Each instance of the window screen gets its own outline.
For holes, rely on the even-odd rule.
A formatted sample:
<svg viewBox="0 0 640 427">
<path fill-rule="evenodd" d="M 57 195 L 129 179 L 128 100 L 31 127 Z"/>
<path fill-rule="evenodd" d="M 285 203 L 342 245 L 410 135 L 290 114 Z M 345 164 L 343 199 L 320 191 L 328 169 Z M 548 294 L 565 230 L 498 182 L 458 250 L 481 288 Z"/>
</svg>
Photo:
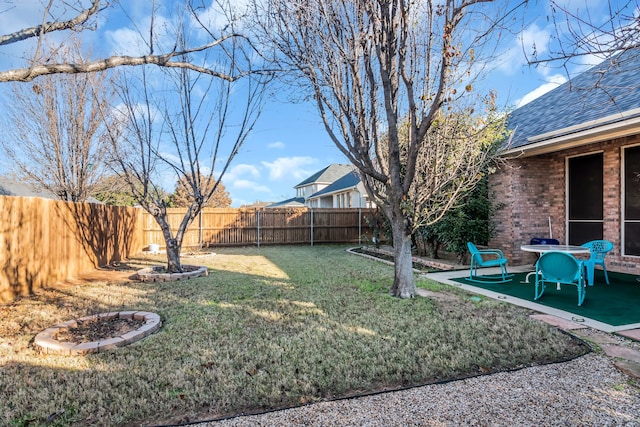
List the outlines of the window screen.
<svg viewBox="0 0 640 427">
<path fill-rule="evenodd" d="M 624 159 L 624 188 L 625 192 L 624 197 L 624 255 L 640 256 L 640 146 L 625 148 Z"/>
<path fill-rule="evenodd" d="M 568 164 L 568 244 L 579 245 L 591 240 L 602 239 L 603 233 L 603 157 L 602 153 L 570 158 Z"/>
</svg>

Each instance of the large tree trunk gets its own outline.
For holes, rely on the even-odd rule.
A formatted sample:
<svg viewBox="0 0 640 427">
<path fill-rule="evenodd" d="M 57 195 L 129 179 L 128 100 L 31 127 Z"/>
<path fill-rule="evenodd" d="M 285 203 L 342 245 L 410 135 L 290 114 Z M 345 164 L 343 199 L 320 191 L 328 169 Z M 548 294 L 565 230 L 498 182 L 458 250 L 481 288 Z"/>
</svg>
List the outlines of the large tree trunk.
<svg viewBox="0 0 640 427">
<path fill-rule="evenodd" d="M 405 220 L 402 216 L 396 215 L 392 220 L 392 226 L 395 268 L 394 275 L 394 284 L 390 291 L 390 295 L 401 298 L 411 298 L 416 296 L 415 280 L 412 268 L 411 237 L 411 233 L 407 231 Z"/>
</svg>

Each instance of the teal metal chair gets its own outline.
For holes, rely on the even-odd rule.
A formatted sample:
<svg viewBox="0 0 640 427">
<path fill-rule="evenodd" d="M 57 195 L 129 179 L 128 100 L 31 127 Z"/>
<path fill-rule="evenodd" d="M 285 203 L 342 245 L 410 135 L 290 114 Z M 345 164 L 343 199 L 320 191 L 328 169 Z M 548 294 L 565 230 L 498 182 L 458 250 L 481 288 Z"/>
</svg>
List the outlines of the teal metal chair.
<svg viewBox="0 0 640 427">
<path fill-rule="evenodd" d="M 605 264 L 605 258 L 608 252 L 613 249 L 613 244 L 606 240 L 595 240 L 586 243 L 580 246 L 590 249 L 590 258 L 584 262 L 587 272 L 587 279 L 589 286 L 594 286 L 594 273 L 595 265 L 600 265 L 603 269 L 606 283 L 609 284 L 608 276 Z"/>
<path fill-rule="evenodd" d="M 507 264 L 508 260 L 504 256 L 503 252 L 498 249 L 478 249 L 472 242 L 468 242 L 467 245 L 471 256 L 469 277 L 467 280 L 480 283 L 505 283 L 512 280 L 513 274 L 509 274 L 507 270 Z M 500 273 L 498 274 L 478 276 L 478 268 L 486 268 L 488 267 L 500 267 Z"/>
<path fill-rule="evenodd" d="M 578 293 L 578 306 L 582 306 L 586 293 L 586 289 L 584 277 L 584 267 L 583 262 L 578 260 L 570 254 L 565 252 L 551 251 L 542 254 L 536 264 L 535 300 L 538 300 L 543 294 L 547 283 L 556 283 L 559 289 L 561 284 L 576 285 Z"/>
</svg>

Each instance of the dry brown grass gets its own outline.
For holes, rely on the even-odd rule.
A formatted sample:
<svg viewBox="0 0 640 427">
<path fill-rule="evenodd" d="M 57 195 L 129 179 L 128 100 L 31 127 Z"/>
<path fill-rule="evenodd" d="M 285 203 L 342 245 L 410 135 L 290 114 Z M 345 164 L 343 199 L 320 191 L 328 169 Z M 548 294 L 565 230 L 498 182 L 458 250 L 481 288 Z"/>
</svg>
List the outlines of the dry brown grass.
<svg viewBox="0 0 640 427">
<path fill-rule="evenodd" d="M 117 280 L 96 276 L 89 280 L 60 285 L 0 307 L 0 425 L 136 425 L 204 419 L 251 410 L 295 405 L 312 401 L 477 374 L 564 359 L 583 353 L 586 349 L 571 338 L 543 324 L 529 320 L 526 310 L 489 300 L 474 301 L 458 289 L 425 282 L 420 284 L 446 298 L 391 299 L 387 294 L 394 273 L 389 266 L 345 253 L 343 246 L 249 248 L 218 250 L 217 256 L 188 261 L 209 266 L 209 277 L 174 283 L 138 283 L 125 280 L 130 272 L 116 272 Z M 164 323 L 159 332 L 132 345 L 84 357 L 72 357 L 38 354 L 31 345 L 34 336 L 45 328 L 70 319 L 101 312 L 132 309 L 157 312 Z"/>
</svg>

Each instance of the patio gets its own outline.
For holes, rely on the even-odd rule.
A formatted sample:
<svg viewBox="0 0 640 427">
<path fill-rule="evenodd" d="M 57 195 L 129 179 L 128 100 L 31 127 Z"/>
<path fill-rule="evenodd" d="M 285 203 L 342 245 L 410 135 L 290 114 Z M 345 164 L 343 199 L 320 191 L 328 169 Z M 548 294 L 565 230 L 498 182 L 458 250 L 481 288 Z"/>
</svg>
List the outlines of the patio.
<svg viewBox="0 0 640 427">
<path fill-rule="evenodd" d="M 512 281 L 500 284 L 471 282 L 465 279 L 469 275 L 469 270 L 460 270 L 425 274 L 427 278 L 443 283 L 462 288 L 471 292 L 551 315 L 609 333 L 640 329 L 640 311 L 636 308 L 640 300 L 640 283 L 636 280 L 637 276 L 609 271 L 610 286 L 606 284 L 601 270 L 596 269 L 595 285 L 587 287 L 585 300 L 581 308 L 577 304 L 575 287 L 566 286 L 560 291 L 548 286 L 546 292 L 538 301 L 534 301 L 534 289 L 533 276 L 530 283 L 524 283 L 526 274 L 531 271 L 531 266 L 508 267 L 511 273 L 516 273 Z M 481 274 L 495 274 L 498 269 L 483 269 Z"/>
</svg>

